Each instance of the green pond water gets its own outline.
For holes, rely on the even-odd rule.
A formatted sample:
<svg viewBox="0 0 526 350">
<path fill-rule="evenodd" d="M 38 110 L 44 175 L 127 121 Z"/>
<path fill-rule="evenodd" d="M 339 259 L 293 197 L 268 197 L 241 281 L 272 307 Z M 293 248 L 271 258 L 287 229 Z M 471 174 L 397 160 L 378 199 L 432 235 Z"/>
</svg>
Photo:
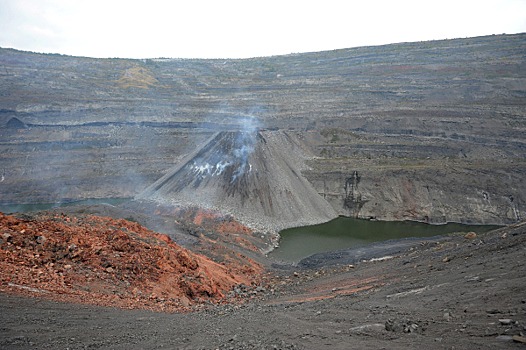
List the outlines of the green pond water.
<svg viewBox="0 0 526 350">
<path fill-rule="evenodd" d="M 90 205 L 103 204 L 118 205 L 125 202 L 130 200 L 132 198 L 95 198 L 93 199 L 87 199 L 75 201 L 70 201 L 54 203 L 46 203 L 24 204 L 0 204 L 0 212 L 6 213 L 23 212 L 27 212 L 45 210 L 61 207 L 77 205 Z"/>
<path fill-rule="evenodd" d="M 431 237 L 456 232 L 471 232 L 482 233 L 500 227 L 492 225 L 467 225 L 455 223 L 436 225 L 407 221 L 398 222 L 390 221 L 373 221 L 344 217 L 340 217 L 323 224 L 287 229 L 280 232 L 281 237 L 279 247 L 270 253 L 269 256 L 281 261 L 292 262 L 297 262 L 304 258 L 313 254 L 363 246 L 375 242 L 414 237 Z"/>
</svg>

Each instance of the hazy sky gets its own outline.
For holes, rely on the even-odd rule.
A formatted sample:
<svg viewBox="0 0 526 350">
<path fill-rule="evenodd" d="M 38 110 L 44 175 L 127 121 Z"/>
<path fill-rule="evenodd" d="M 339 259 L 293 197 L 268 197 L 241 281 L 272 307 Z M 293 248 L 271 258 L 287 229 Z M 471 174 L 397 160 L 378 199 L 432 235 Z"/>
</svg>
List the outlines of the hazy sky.
<svg viewBox="0 0 526 350">
<path fill-rule="evenodd" d="M 202 0 L 170 1 L 150 0 L 146 1 L 86 0 L 0 0 L 0 46 L 32 51 L 96 57 L 151 58 L 155 57 L 200 58 L 240 58 L 325 50 L 399 42 L 466 37 L 494 34 L 526 32 L 526 0 L 443 0 L 439 1 L 381 0 L 338 1 L 326 0 L 315 1 L 275 0 Z"/>
</svg>

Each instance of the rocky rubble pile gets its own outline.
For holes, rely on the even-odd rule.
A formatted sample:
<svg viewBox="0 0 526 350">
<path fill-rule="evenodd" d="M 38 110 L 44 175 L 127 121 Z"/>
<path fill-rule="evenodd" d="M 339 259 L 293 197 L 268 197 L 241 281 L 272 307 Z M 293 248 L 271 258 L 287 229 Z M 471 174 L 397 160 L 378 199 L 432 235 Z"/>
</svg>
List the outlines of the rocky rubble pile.
<svg viewBox="0 0 526 350">
<path fill-rule="evenodd" d="M 177 245 L 166 235 L 155 233 L 134 222 L 94 216 L 73 217 L 54 213 L 18 217 L 0 214 L 0 291 L 34 295 L 51 299 L 130 308 L 141 308 L 171 311 L 181 310 L 211 302 L 216 303 L 224 302 L 225 296 L 238 285 L 256 285 L 261 269 L 257 264 L 234 266 L 216 263 L 205 257 L 191 252 Z"/>
</svg>

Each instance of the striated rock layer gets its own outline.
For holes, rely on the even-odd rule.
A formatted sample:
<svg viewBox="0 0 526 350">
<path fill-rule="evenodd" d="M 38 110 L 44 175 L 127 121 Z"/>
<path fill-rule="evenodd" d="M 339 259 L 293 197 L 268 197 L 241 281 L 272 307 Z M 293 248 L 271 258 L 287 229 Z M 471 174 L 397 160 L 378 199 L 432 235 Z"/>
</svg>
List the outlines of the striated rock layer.
<svg viewBox="0 0 526 350">
<path fill-rule="evenodd" d="M 502 224 L 526 219 L 526 33 L 398 44 L 238 60 L 100 59 L 39 54 L 0 48 L 0 203 L 38 203 L 91 198 L 132 198 L 166 174 L 189 161 L 198 146 L 220 132 L 250 131 L 247 122 L 268 130 L 281 131 L 305 144 L 316 158 L 307 159 L 308 168 L 299 167 L 299 184 L 289 185 L 295 175 L 282 160 L 264 162 L 277 177 L 287 174 L 282 180 L 265 180 L 252 174 L 245 194 L 240 181 L 230 185 L 221 159 L 210 159 L 209 165 L 196 163 L 198 175 L 222 172 L 199 183 L 178 177 L 166 182 L 156 197 L 183 198 L 203 206 L 223 206 L 255 224 L 277 217 L 279 227 L 296 211 L 268 198 L 285 198 L 284 203 L 297 205 L 299 213 L 289 226 L 335 214 L 323 209 L 310 215 L 317 204 L 308 203 L 315 196 L 305 195 L 304 176 L 338 214 L 385 219 L 408 219 L 434 222 L 455 221 Z M 281 140 L 257 151 L 250 163 L 257 166 L 256 156 L 284 157 L 289 162 L 298 158 L 283 134 L 262 132 L 263 138 Z M 253 203 L 254 186 L 260 186 L 262 203 Z M 289 199 L 285 187 L 297 191 Z M 190 190 L 195 184 L 199 190 L 195 195 Z M 215 185 L 224 187 L 221 191 L 211 190 Z M 251 136 L 253 145 L 263 143 Z M 229 159 L 242 167 L 247 163 Z M 222 144 L 236 143 L 222 138 Z M 236 174 L 232 166 L 229 176 Z"/>
</svg>

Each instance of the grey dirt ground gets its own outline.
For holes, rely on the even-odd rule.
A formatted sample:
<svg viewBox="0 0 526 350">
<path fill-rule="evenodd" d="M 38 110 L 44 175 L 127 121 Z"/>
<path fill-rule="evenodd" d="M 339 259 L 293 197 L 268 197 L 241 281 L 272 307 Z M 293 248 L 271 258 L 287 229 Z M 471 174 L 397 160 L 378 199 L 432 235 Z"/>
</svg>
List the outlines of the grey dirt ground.
<svg viewBox="0 0 526 350">
<path fill-rule="evenodd" d="M 525 260 L 526 225 L 524 223 L 468 239 L 461 235 L 449 237 L 439 242 L 425 242 L 398 255 L 352 265 L 334 266 L 315 270 L 299 269 L 282 272 L 276 271 L 268 281 L 266 292 L 259 293 L 256 299 L 240 306 L 229 305 L 209 308 L 189 314 L 170 314 L 57 303 L 2 294 L 0 298 L 0 349 L 309 349 L 515 349 L 524 348 L 526 328 L 526 278 Z"/>
</svg>

